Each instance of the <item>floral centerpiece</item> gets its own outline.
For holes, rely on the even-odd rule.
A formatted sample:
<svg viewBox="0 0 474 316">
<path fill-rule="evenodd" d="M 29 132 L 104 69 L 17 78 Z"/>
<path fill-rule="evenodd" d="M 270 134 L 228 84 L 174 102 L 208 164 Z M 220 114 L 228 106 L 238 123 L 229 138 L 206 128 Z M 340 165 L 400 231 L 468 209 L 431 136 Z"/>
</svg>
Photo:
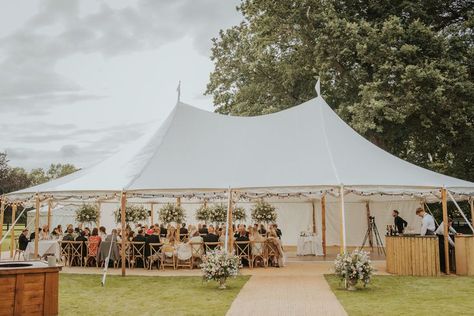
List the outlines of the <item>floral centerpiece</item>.
<svg viewBox="0 0 474 316">
<path fill-rule="evenodd" d="M 209 219 L 210 207 L 209 207 L 206 205 L 202 205 L 196 212 L 196 219 L 199 221 L 203 221 L 207 222 Z"/>
<path fill-rule="evenodd" d="M 262 200 L 263 201 L 258 201 L 254 206 L 251 212 L 251 214 L 252 220 L 258 223 L 272 223 L 276 222 L 277 216 L 276 210 L 275 207 L 268 203 Z"/>
<path fill-rule="evenodd" d="M 203 257 L 203 262 L 200 266 L 203 273 L 203 279 L 207 282 L 213 280 L 219 282 L 219 289 L 226 289 L 226 282 L 227 278 L 231 277 L 235 277 L 239 274 L 240 260 L 238 256 L 231 254 L 221 250 L 217 250 L 208 253 L 207 255 Z"/>
<path fill-rule="evenodd" d="M 345 282 L 345 287 L 349 290 L 355 290 L 356 285 L 359 280 L 363 282 L 364 287 L 369 283 L 373 272 L 373 268 L 368 253 L 364 251 L 359 250 L 355 250 L 351 253 L 346 253 L 338 255 L 335 261 L 335 273 L 341 280 Z"/>
<path fill-rule="evenodd" d="M 217 224 L 226 222 L 227 214 L 227 207 L 226 207 L 222 204 L 215 204 L 210 208 L 209 215 L 209 221 Z"/>
<path fill-rule="evenodd" d="M 183 223 L 185 220 L 185 213 L 184 209 L 180 206 L 169 203 L 168 203 L 161 208 L 159 212 L 159 220 L 166 224 L 171 223 Z"/>
<path fill-rule="evenodd" d="M 130 223 L 135 223 L 142 222 L 148 219 L 148 218 L 150 214 L 149 210 L 148 210 L 142 206 L 136 205 L 130 205 L 132 206 L 127 206 L 125 212 L 125 221 L 127 224 Z M 114 212 L 114 215 L 116 223 L 120 223 L 121 221 L 121 207 Z"/>
<path fill-rule="evenodd" d="M 233 221 L 245 221 L 247 217 L 247 215 L 245 209 L 241 207 L 237 207 L 232 210 L 232 215 Z"/>
<path fill-rule="evenodd" d="M 99 217 L 99 210 L 96 206 L 88 204 L 83 204 L 81 207 L 76 210 L 76 221 L 83 224 L 88 223 L 93 224 L 91 223 L 96 223 Z"/>
</svg>

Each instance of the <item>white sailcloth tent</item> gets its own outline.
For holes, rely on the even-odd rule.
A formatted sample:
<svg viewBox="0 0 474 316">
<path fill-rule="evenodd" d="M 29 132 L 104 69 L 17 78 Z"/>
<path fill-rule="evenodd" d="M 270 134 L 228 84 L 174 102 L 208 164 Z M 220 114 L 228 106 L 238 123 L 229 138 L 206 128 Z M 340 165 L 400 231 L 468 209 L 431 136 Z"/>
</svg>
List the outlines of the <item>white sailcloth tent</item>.
<svg viewBox="0 0 474 316">
<path fill-rule="evenodd" d="M 395 157 L 366 140 L 343 121 L 328 105 L 317 91 L 319 96 L 302 104 L 277 113 L 253 117 L 235 117 L 205 111 L 179 102 L 156 132 L 137 141 L 124 150 L 95 165 L 51 182 L 9 194 L 7 198 L 11 201 L 32 201 L 37 193 L 44 200 L 49 197 L 59 201 L 105 201 L 118 203 L 121 192 L 126 192 L 129 203 L 162 203 L 180 197 L 184 205 L 193 210 L 204 200 L 225 201 L 231 188 L 234 202 L 248 208 L 255 199 L 263 198 L 275 204 L 279 211 L 279 224 L 284 232 L 285 244 L 295 244 L 298 233 L 311 225 L 313 213 L 317 227 L 321 231 L 321 200 L 324 195 L 326 202 L 326 223 L 327 245 L 340 244 L 346 233 L 347 245 L 360 245 L 367 228 L 367 209 L 375 216 L 379 229 L 392 222 L 390 211 L 397 208 L 415 230 L 420 225 L 413 212 L 424 201 L 432 202 L 441 200 L 441 188 L 446 188 L 454 200 L 465 200 L 474 197 L 474 183 L 432 172 Z"/>
</svg>

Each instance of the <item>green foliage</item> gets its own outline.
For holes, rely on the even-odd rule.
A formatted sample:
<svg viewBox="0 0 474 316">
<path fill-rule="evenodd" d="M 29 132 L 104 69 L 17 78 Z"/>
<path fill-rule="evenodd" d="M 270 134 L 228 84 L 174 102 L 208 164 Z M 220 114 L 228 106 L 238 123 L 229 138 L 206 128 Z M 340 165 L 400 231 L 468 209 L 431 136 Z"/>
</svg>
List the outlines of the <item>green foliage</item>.
<svg viewBox="0 0 474 316">
<path fill-rule="evenodd" d="M 93 205 L 87 204 L 83 204 L 81 207 L 76 210 L 76 221 L 80 223 L 95 223 L 99 217 L 99 211 L 98 207 Z"/>
<path fill-rule="evenodd" d="M 209 219 L 210 207 L 203 205 L 197 209 L 196 214 L 196 219 L 199 221 L 208 221 Z"/>
<path fill-rule="evenodd" d="M 168 203 L 169 204 L 165 204 L 160 210 L 159 213 L 159 217 L 160 221 L 166 224 L 171 223 L 182 223 L 184 222 L 186 217 L 185 214 L 185 210 L 180 206 L 174 204 Z"/>
<path fill-rule="evenodd" d="M 234 221 L 245 221 L 247 217 L 246 210 L 242 207 L 235 207 L 232 211 L 233 222 Z"/>
<path fill-rule="evenodd" d="M 125 221 L 127 224 L 132 223 L 137 223 L 142 222 L 148 219 L 149 215 L 150 215 L 149 210 L 140 205 L 131 205 L 126 207 L 125 214 Z M 122 218 L 121 213 L 121 208 L 119 208 L 114 212 L 114 216 L 116 223 L 120 223 Z"/>
<path fill-rule="evenodd" d="M 253 207 L 251 211 L 251 216 L 253 221 L 257 223 L 275 223 L 277 219 L 277 217 L 276 208 L 272 205 L 262 200 L 259 200 Z"/>
<path fill-rule="evenodd" d="M 215 204 L 210 208 L 209 215 L 209 221 L 217 224 L 221 223 L 225 223 L 227 218 L 227 211 L 228 211 L 227 207 L 223 204 Z"/>
<path fill-rule="evenodd" d="M 474 132 L 474 33 L 472 29 L 474 22 L 472 2 L 468 0 L 452 1 L 367 1 L 316 0 L 294 1 L 244 0 L 239 8 L 244 18 L 243 23 L 220 32 L 212 47 L 212 59 L 215 64 L 206 93 L 213 95 L 217 112 L 248 116 L 275 112 L 303 102 L 315 96 L 314 87 L 317 77 L 321 78 L 324 97 L 351 126 L 374 143 L 392 153 L 413 163 L 468 180 L 474 180 Z"/>
</svg>

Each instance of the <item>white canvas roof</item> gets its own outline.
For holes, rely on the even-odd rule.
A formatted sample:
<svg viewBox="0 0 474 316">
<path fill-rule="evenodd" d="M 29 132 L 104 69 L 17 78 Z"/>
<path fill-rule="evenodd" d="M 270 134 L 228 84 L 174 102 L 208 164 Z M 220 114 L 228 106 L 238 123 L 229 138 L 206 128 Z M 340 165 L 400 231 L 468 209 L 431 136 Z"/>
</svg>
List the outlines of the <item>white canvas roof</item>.
<svg viewBox="0 0 474 316">
<path fill-rule="evenodd" d="M 328 105 L 322 97 L 318 96 L 300 105 L 277 113 L 253 117 L 235 117 L 205 111 L 179 102 L 169 116 L 153 135 L 135 142 L 124 150 L 91 167 L 54 181 L 13 193 L 13 197 L 31 193 L 70 194 L 80 194 L 90 192 L 158 192 L 162 190 L 224 190 L 228 188 L 243 189 L 258 188 L 282 192 L 306 188 L 336 186 L 343 185 L 362 192 L 398 192 L 426 190 L 446 187 L 454 192 L 470 195 L 474 194 L 474 183 L 439 174 L 422 168 L 395 157 L 366 140 L 345 123 Z"/>
</svg>

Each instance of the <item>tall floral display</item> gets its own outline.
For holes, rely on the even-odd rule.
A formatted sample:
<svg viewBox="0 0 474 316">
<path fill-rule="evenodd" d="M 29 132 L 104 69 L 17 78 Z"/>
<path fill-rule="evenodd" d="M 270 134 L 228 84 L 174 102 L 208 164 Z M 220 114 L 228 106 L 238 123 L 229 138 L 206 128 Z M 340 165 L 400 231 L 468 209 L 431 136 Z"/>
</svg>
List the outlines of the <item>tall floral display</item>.
<svg viewBox="0 0 474 316">
<path fill-rule="evenodd" d="M 235 207 L 232 211 L 232 215 L 233 221 L 245 221 L 247 217 L 246 210 L 242 207 Z"/>
<path fill-rule="evenodd" d="M 197 209 L 196 214 L 196 218 L 198 221 L 202 221 L 207 222 L 209 219 L 210 207 L 209 207 L 206 205 L 202 205 L 201 207 Z"/>
<path fill-rule="evenodd" d="M 166 204 L 160 209 L 159 213 L 159 217 L 160 221 L 167 224 L 170 223 L 183 223 L 185 220 L 185 213 L 184 209 L 180 206 L 169 203 L 167 204 Z"/>
<path fill-rule="evenodd" d="M 130 223 L 137 223 L 142 222 L 147 220 L 149 216 L 149 210 L 148 210 L 142 206 L 136 205 L 130 205 L 132 206 L 127 206 L 125 212 L 125 221 L 127 224 Z M 114 214 L 116 223 L 120 223 L 121 221 L 121 207 L 114 212 Z"/>
<path fill-rule="evenodd" d="M 356 284 L 360 281 L 366 286 L 370 281 L 373 271 L 373 269 L 368 253 L 364 251 L 355 250 L 351 253 L 346 253 L 338 255 L 335 261 L 335 273 L 341 280 L 345 282 L 345 285 L 348 290 L 356 290 Z"/>
<path fill-rule="evenodd" d="M 212 280 L 219 282 L 219 289 L 226 289 L 226 280 L 230 277 L 236 277 L 239 273 L 240 260 L 238 256 L 225 252 L 221 250 L 217 250 L 209 253 L 203 257 L 203 262 L 200 267 L 201 267 L 203 274 L 203 279 L 208 282 Z"/>
<path fill-rule="evenodd" d="M 83 204 L 81 207 L 76 210 L 76 220 L 78 223 L 87 224 L 91 224 L 96 223 L 99 217 L 99 211 L 98 207 L 93 205 L 87 204 Z"/>
<path fill-rule="evenodd" d="M 209 213 L 209 221 L 214 223 L 217 224 L 225 223 L 227 218 L 227 207 L 226 207 L 222 204 L 215 204 L 210 208 Z"/>
<path fill-rule="evenodd" d="M 262 200 L 256 203 L 252 209 L 251 214 L 252 219 L 254 222 L 261 223 L 272 223 L 276 222 L 277 218 L 277 215 L 275 207 L 268 203 Z"/>
</svg>

